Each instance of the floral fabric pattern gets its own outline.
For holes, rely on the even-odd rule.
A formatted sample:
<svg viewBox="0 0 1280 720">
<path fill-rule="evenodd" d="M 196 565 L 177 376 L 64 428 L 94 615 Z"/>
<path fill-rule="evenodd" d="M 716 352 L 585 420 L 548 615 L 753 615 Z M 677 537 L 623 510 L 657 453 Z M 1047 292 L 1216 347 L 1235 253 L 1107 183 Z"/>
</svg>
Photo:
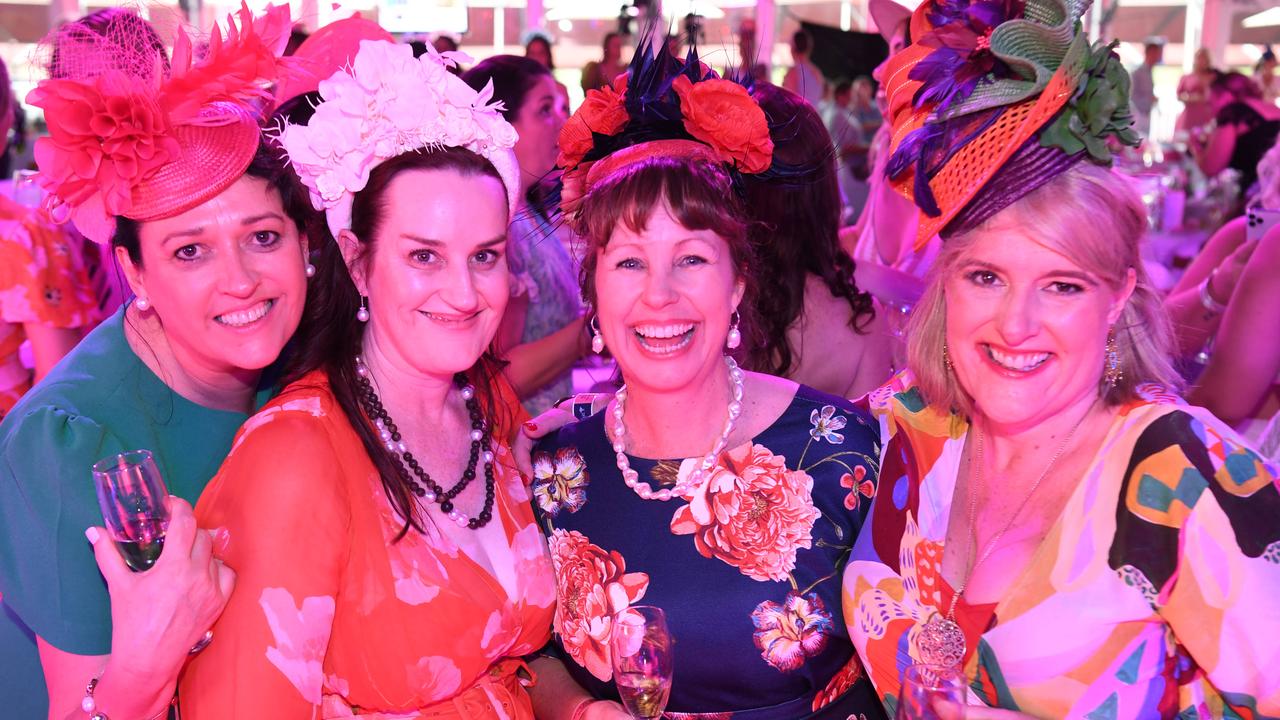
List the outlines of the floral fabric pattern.
<svg viewBox="0 0 1280 720">
<path fill-rule="evenodd" d="M 429 515 L 422 532 L 411 529 L 401 536 L 405 523 L 391 506 L 361 442 L 334 399 L 324 374 L 315 372 L 292 384 L 245 426 L 230 455 L 201 497 L 195 512 L 201 526 L 226 528 L 230 538 L 223 559 L 237 571 L 236 593 L 213 629 L 217 640 L 185 667 L 180 693 L 183 720 L 261 717 L 282 720 L 360 716 L 382 719 L 453 718 L 533 720 L 529 699 L 509 671 L 548 641 L 556 593 L 554 569 L 521 482 L 501 444 L 495 447 L 495 498 L 492 528 L 504 533 L 511 552 L 490 551 L 486 565 L 471 557 Z"/>
<path fill-rule="evenodd" d="M 578 511 L 586 501 L 586 488 L 589 484 L 585 463 L 576 449 L 565 447 L 551 453 L 537 453 L 533 460 L 533 488 L 535 500 L 542 511 L 553 517 L 563 510 L 573 513 Z"/>
<path fill-rule="evenodd" d="M 705 557 L 718 559 L 740 570 L 754 580 L 785 580 L 795 566 L 797 550 L 812 547 L 811 530 L 820 513 L 812 504 L 813 481 L 805 472 L 788 470 L 784 457 L 775 455 L 764 446 L 751 444 L 725 452 L 708 472 L 701 486 L 694 489 L 687 505 L 678 509 L 671 521 L 671 531 L 678 535 L 694 535 L 697 551 Z M 685 463 L 690 470 L 694 463 Z"/>
<path fill-rule="evenodd" d="M 1119 408 L 1105 439 L 1028 567 L 997 604 L 956 603 L 956 619 L 968 640 L 964 668 L 976 696 L 987 704 L 1052 718 L 1203 718 L 1280 716 L 1280 669 L 1274 661 L 1274 637 L 1280 637 L 1280 615 L 1273 610 L 1280 587 L 1280 499 L 1275 470 L 1241 442 L 1229 428 L 1202 409 L 1187 406 L 1167 392 L 1146 389 L 1141 398 Z M 967 430 L 964 419 L 925 404 L 906 372 L 867 397 L 888 439 L 882 459 L 882 490 L 871 504 L 871 531 L 858 540 L 844 577 L 844 618 L 888 710 L 895 709 L 901 670 L 918 658 L 916 637 L 922 624 L 950 607 L 954 593 L 940 571 L 958 464 Z"/>
<path fill-rule="evenodd" d="M 625 573 L 625 560 L 616 552 L 608 552 L 588 541 L 582 534 L 575 531 L 553 531 L 549 543 L 557 580 L 557 591 L 560 601 L 555 615 L 553 627 L 567 653 L 594 676 L 605 681 L 612 679 L 609 640 L 615 616 L 643 597 L 648 585 L 648 576 L 643 573 Z"/>
<path fill-rule="evenodd" d="M 94 250 L 85 240 L 40 218 L 35 212 L 0 195 L 0 419 L 6 414 L 31 385 L 31 373 L 22 367 L 18 357 L 19 349 L 26 338 L 21 326 L 25 323 L 38 323 L 57 328 L 88 328 L 101 320 L 87 273 L 85 253 Z"/>
<path fill-rule="evenodd" d="M 610 671 L 607 640 L 612 614 L 638 603 L 662 608 L 675 641 L 680 650 L 665 717 L 683 720 L 767 720 L 881 718 L 884 713 L 852 648 L 840 612 L 840 575 L 869 503 L 850 513 L 841 476 L 857 476 L 873 496 L 877 474 L 878 433 L 871 417 L 842 400 L 802 387 L 783 414 L 755 438 L 722 452 L 699 485 L 668 502 L 642 500 L 623 482 L 601 413 L 569 425 L 545 439 L 536 450 L 536 515 L 549 538 L 557 576 L 558 603 L 553 631 L 557 649 L 574 679 L 598 697 L 617 698 Z M 672 487 L 695 470 L 701 459 L 632 459 L 630 464 L 651 487 Z M 590 477 L 583 502 L 570 512 L 566 479 Z"/>
</svg>

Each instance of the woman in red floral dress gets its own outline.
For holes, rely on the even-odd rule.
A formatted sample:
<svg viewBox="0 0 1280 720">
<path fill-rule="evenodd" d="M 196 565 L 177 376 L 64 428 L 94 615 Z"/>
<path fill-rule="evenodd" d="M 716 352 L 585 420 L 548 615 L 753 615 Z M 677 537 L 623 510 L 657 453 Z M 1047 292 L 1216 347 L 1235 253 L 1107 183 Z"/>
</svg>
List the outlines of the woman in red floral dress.
<svg viewBox="0 0 1280 720">
<path fill-rule="evenodd" d="M 534 663 L 542 681 L 533 696 L 540 717 L 587 718 L 627 717 L 616 702 L 608 641 L 615 615 L 637 603 L 663 608 L 675 643 L 675 667 L 668 716 L 754 720 L 883 716 L 843 626 L 839 578 L 875 488 L 879 433 L 870 418 L 846 401 L 776 377 L 741 371 L 731 355 L 752 340 L 750 291 L 756 277 L 735 184 L 738 172 L 761 173 L 774 165 L 765 116 L 740 85 L 703 74 L 695 60 L 685 65 L 639 52 L 627 86 L 593 92 L 561 137 L 567 216 L 589 243 L 583 267 L 584 296 L 594 311 L 595 349 L 610 348 L 626 384 L 605 411 L 567 426 L 545 439 L 534 454 L 533 492 L 539 520 L 547 533 L 557 579 L 556 656 Z M 683 117 L 683 133 L 658 118 Z"/>
</svg>

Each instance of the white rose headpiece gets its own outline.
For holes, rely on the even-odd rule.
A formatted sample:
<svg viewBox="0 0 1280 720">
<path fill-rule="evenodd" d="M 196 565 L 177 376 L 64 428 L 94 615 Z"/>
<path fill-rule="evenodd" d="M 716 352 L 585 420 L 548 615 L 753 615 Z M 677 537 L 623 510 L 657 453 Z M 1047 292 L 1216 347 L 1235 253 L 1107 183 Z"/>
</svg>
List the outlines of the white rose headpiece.
<svg viewBox="0 0 1280 720">
<path fill-rule="evenodd" d="M 314 208 L 324 211 L 332 234 L 350 228 L 353 196 L 367 184 L 371 171 L 384 161 L 420 148 L 456 147 L 468 149 L 489 160 L 501 175 L 507 193 L 510 213 L 515 211 L 520 184 L 519 169 L 513 149 L 518 135 L 501 114 L 502 103 L 491 103 L 492 83 L 479 92 L 448 71 L 457 53 L 439 53 L 427 43 L 427 53 L 416 59 L 410 46 L 381 40 L 363 40 L 350 68 L 341 70 L 319 84 L 321 100 L 307 126 L 286 124 L 277 136 L 299 178 L 309 190 Z"/>
</svg>

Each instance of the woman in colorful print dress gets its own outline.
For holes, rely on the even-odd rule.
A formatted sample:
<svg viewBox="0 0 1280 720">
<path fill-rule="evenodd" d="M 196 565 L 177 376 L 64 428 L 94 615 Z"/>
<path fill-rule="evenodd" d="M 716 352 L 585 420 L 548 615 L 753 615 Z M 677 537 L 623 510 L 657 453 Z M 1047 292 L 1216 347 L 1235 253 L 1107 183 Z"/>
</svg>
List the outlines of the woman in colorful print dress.
<svg viewBox="0 0 1280 720">
<path fill-rule="evenodd" d="M 638 603 L 663 608 L 675 641 L 675 667 L 668 716 L 765 719 L 881 717 L 881 711 L 843 627 L 839 604 L 840 573 L 875 487 L 878 434 L 870 417 L 847 402 L 780 378 L 744 372 L 727 356 L 749 339 L 753 260 L 729 167 L 760 173 L 771 165 L 771 146 L 763 113 L 741 86 L 693 71 L 664 54 L 662 60 L 634 64 L 626 96 L 644 95 L 643 106 L 667 117 L 678 107 L 689 135 L 653 140 L 647 116 L 626 117 L 626 133 L 616 124 L 624 97 L 615 89 L 594 92 L 561 135 L 568 187 L 580 171 L 586 196 L 566 207 L 571 222 L 588 239 L 583 292 L 595 313 L 596 349 L 610 348 L 626 384 L 606 411 L 565 427 L 538 446 L 532 489 L 556 569 L 555 656 L 534 663 L 541 677 L 555 679 L 534 695 L 542 716 L 566 718 L 627 717 L 616 701 L 608 639 L 615 615 Z M 574 129 L 580 123 L 607 137 L 575 157 Z M 721 122 L 748 129 L 737 151 L 718 143 L 728 131 Z M 704 116 L 709 98 L 720 112 Z"/>
<path fill-rule="evenodd" d="M 968 718 L 1027 716 L 1043 718 L 1273 717 L 1280 713 L 1280 674 L 1274 638 L 1280 637 L 1280 499 L 1274 473 L 1231 430 L 1203 409 L 1186 406 L 1173 392 L 1169 323 L 1142 267 L 1139 245 L 1146 226 L 1144 209 L 1125 179 L 1104 166 L 1107 135 L 1132 143 L 1123 69 L 1108 46 L 1088 50 L 1073 21 L 1084 8 L 1034 0 L 1026 5 L 1026 18 L 1065 17 L 1060 42 L 1036 48 L 1037 63 L 1056 57 L 1046 92 L 997 109 L 1001 121 L 988 123 L 991 95 L 956 93 L 950 77 L 907 70 L 932 52 L 935 22 L 944 27 L 954 7 L 927 2 L 914 14 L 911 36 L 920 42 L 891 61 L 888 90 L 896 136 L 904 138 L 889 166 L 902 171 L 892 179 L 921 206 L 921 238 L 940 230 L 945 244 L 908 328 L 908 371 L 868 397 L 885 439 L 880 490 L 844 575 L 845 619 L 887 710 L 895 709 L 903 668 L 917 662 L 960 666 L 970 685 Z M 966 137 L 949 122 L 979 128 L 970 144 L 932 145 L 923 117 L 945 110 L 940 138 Z M 1003 53 L 1002 8 L 974 7 L 996 27 L 989 46 Z M 992 62 L 979 44 L 964 62 Z M 911 97 L 943 98 L 913 107 Z M 996 63 L 994 84 L 1008 71 Z"/>
<path fill-rule="evenodd" d="M 287 388 L 243 427 L 224 465 L 196 506 L 198 520 L 228 536 L 223 558 L 237 570 L 237 589 L 214 629 L 217 639 L 184 673 L 180 696 L 183 718 L 310 718 L 315 717 L 533 719 L 526 687 L 535 681 L 520 657 L 543 647 L 549 637 L 555 585 L 544 539 L 533 518 L 528 492 L 509 459 L 508 443 L 518 420 L 508 410 L 518 406 L 489 351 L 508 296 L 504 248 L 517 175 L 514 132 L 488 100 L 447 70 L 451 62 L 431 51 L 416 60 L 409 45 L 365 40 L 350 66 L 320 84 L 321 101 L 307 126 L 285 125 L 279 140 L 337 239 L 320 249 L 314 290 Z M 372 170 L 362 176 L 334 159 Z"/>
</svg>

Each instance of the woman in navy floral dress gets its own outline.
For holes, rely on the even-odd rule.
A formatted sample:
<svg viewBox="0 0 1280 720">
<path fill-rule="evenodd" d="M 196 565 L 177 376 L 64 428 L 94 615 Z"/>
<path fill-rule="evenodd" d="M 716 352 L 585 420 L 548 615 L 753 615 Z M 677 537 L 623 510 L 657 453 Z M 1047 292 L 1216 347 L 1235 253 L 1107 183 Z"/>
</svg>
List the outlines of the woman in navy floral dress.
<svg viewBox="0 0 1280 720">
<path fill-rule="evenodd" d="M 561 134 L 567 219 L 587 242 L 582 275 L 584 297 L 593 310 L 594 349 L 610 348 L 626 383 L 605 411 L 566 426 L 544 440 L 534 453 L 533 489 L 538 522 L 546 530 L 557 578 L 556 651 L 533 664 L 540 680 L 532 692 L 539 717 L 585 720 L 628 717 L 616 701 L 608 637 L 617 616 L 636 604 L 663 608 L 675 643 L 675 669 L 666 716 L 771 720 L 873 718 L 884 717 L 845 629 L 840 600 L 841 575 L 875 489 L 879 436 L 876 422 L 846 401 L 781 378 L 741 371 L 730 355 L 753 344 L 750 290 L 756 278 L 745 219 L 734 189 L 735 172 L 763 173 L 773 162 L 765 115 L 741 86 L 700 72 L 696 63 L 655 67 L 640 61 L 626 86 L 593 92 Z M 671 137 L 673 126 L 628 113 L 627 107 L 668 119 L 683 113 L 686 136 Z"/>
</svg>

